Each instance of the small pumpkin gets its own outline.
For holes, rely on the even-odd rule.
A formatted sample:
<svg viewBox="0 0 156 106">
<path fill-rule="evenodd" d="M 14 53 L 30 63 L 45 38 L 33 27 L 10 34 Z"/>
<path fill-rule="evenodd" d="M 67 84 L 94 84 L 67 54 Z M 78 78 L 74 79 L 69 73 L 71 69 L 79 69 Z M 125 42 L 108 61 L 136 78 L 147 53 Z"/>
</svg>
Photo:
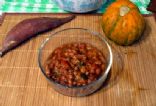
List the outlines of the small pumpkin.
<svg viewBox="0 0 156 106">
<path fill-rule="evenodd" d="M 128 0 L 118 0 L 114 2 L 107 8 L 107 9 L 105 13 L 103 14 L 102 21 L 102 27 L 105 34 L 108 38 L 112 40 L 118 44 L 123 45 L 129 45 L 133 43 L 134 42 L 139 39 L 143 32 L 145 27 L 145 21 L 142 15 L 141 15 L 139 10 L 137 6 L 130 1 Z"/>
</svg>

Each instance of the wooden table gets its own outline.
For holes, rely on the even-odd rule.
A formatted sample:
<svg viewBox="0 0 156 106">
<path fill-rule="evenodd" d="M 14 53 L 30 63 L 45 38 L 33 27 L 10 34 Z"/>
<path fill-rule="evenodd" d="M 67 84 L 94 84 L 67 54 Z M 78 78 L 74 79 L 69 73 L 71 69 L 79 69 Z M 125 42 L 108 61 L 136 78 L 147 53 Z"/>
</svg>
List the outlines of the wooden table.
<svg viewBox="0 0 156 106">
<path fill-rule="evenodd" d="M 118 46 L 109 40 L 109 42 L 113 49 L 114 61 L 111 72 L 107 81 L 102 87 L 102 88 L 93 94 L 85 97 L 68 97 L 58 93 L 53 89 L 42 74 L 38 66 L 38 62 L 37 57 L 38 53 L 38 49 L 42 41 L 46 38 L 52 33 L 61 29 L 69 27 L 80 27 L 87 28 L 99 32 L 104 35 L 101 27 L 99 21 L 102 16 L 94 15 L 78 15 L 76 19 L 71 22 L 64 25 L 54 30 L 47 33 L 42 34 L 38 37 L 34 38 L 26 43 L 5 55 L 3 58 L 0 58 L 0 106 L 156 106 L 156 24 L 153 17 L 145 17 L 147 26 L 143 36 L 140 41 L 136 43 L 131 46 L 126 47 Z M 0 45 L 7 32 L 16 24 L 22 20 L 28 18 L 44 16 L 54 17 L 53 16 L 61 17 L 65 17 L 67 15 L 42 14 L 6 14 L 5 19 L 3 23 L 0 27 Z"/>
</svg>

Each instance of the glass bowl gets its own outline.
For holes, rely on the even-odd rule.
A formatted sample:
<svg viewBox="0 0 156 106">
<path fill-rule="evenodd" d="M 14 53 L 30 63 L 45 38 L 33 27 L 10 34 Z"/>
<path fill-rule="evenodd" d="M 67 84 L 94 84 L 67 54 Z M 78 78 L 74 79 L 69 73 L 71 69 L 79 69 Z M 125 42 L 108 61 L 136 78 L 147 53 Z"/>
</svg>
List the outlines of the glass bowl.
<svg viewBox="0 0 156 106">
<path fill-rule="evenodd" d="M 43 74 L 46 78 L 51 84 L 54 89 L 60 93 L 69 96 L 85 96 L 90 94 L 94 92 L 99 89 L 106 79 L 111 67 L 113 58 L 111 48 L 105 39 L 98 33 L 87 29 L 81 28 L 68 28 L 54 33 L 42 43 L 39 49 L 38 59 L 39 65 L 40 68 Z M 59 84 L 48 77 L 45 72 L 45 65 L 44 67 L 45 62 L 49 56 L 53 51 L 55 49 L 60 46 L 64 44 L 72 43 L 74 42 L 78 42 L 91 44 L 92 45 L 102 52 L 106 59 L 106 67 L 104 71 L 100 77 L 96 80 L 87 85 L 75 87 L 71 87 Z"/>
</svg>

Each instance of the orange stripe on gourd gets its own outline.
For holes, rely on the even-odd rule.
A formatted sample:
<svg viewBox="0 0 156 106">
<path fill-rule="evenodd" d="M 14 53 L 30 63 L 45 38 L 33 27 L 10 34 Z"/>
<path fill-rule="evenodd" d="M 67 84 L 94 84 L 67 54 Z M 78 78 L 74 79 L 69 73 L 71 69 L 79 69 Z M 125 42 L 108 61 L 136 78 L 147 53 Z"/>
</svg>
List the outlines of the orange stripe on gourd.
<svg viewBox="0 0 156 106">
<path fill-rule="evenodd" d="M 136 15 L 135 14 L 136 11 L 135 11 L 131 12 L 131 14 L 127 17 L 131 18 L 129 19 L 133 21 L 130 21 L 132 26 L 130 26 L 130 23 L 128 27 L 133 28 L 133 31 L 132 29 L 130 35 L 128 35 L 128 41 L 130 45 L 135 39 L 138 39 L 137 34 L 138 36 L 138 30 L 139 30 L 137 26 L 136 25 L 137 20 L 135 16 L 131 15 L 132 14 Z"/>
<path fill-rule="evenodd" d="M 124 43 L 126 39 L 126 43 L 127 41 L 127 35 L 124 35 L 126 29 L 128 34 L 131 33 L 127 30 L 129 30 L 127 26 L 129 24 L 127 20 L 128 20 L 128 17 L 127 16 L 130 11 L 131 11 L 130 8 L 129 8 L 126 6 L 121 6 L 123 7 L 119 8 L 119 11 L 121 11 L 121 9 L 125 9 L 125 12 L 119 12 L 120 16 L 119 14 L 119 18 L 111 33 L 111 34 L 110 38 L 117 43 L 120 44 Z"/>
<path fill-rule="evenodd" d="M 110 10 L 108 14 L 110 14 L 111 15 L 108 15 L 104 16 L 106 15 L 103 16 L 105 21 L 103 21 L 104 23 L 104 31 L 107 36 L 108 34 L 108 38 L 109 37 L 112 31 L 112 29 L 116 24 L 119 18 L 119 13 L 116 11 L 115 10 L 115 8 L 114 8 Z M 115 13 L 111 14 L 109 13 L 113 12 Z M 107 19 L 105 19 L 106 16 Z M 107 13 L 106 12 L 106 14 L 107 14 Z"/>
</svg>

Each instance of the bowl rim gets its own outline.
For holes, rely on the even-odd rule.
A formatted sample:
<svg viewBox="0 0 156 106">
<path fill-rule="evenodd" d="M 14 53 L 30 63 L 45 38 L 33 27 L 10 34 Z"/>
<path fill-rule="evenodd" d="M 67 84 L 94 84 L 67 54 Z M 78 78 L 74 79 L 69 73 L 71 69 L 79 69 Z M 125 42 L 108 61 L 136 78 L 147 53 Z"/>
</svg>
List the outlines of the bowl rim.
<svg viewBox="0 0 156 106">
<path fill-rule="evenodd" d="M 47 38 L 42 42 L 38 50 L 38 65 L 42 73 L 46 78 L 47 79 L 52 83 L 54 83 L 56 85 L 66 88 L 72 88 L 76 89 L 80 88 L 84 88 L 88 86 L 94 85 L 96 82 L 100 81 L 104 78 L 106 79 L 109 72 L 111 68 L 113 61 L 113 56 L 111 47 L 106 40 L 100 33 L 93 31 L 89 30 L 91 29 L 82 28 L 78 27 L 74 28 L 70 27 L 72 28 L 67 28 L 57 31 L 53 33 Z M 69 30 L 74 30 L 72 29 L 77 30 L 83 30 L 87 32 L 92 34 L 92 36 L 94 36 L 98 37 L 105 43 L 107 47 L 109 52 L 110 58 L 109 57 L 110 61 L 108 63 L 107 68 L 105 70 L 104 74 L 102 75 L 96 80 L 86 85 L 82 86 L 70 86 L 72 87 L 65 85 L 63 85 L 59 83 L 54 81 L 45 74 L 47 73 L 45 73 L 43 68 L 41 64 L 41 60 L 40 62 L 41 58 L 42 52 L 41 52 L 43 47 L 44 47 L 47 42 L 54 36 L 56 36 L 56 34 L 61 32 Z"/>
</svg>

